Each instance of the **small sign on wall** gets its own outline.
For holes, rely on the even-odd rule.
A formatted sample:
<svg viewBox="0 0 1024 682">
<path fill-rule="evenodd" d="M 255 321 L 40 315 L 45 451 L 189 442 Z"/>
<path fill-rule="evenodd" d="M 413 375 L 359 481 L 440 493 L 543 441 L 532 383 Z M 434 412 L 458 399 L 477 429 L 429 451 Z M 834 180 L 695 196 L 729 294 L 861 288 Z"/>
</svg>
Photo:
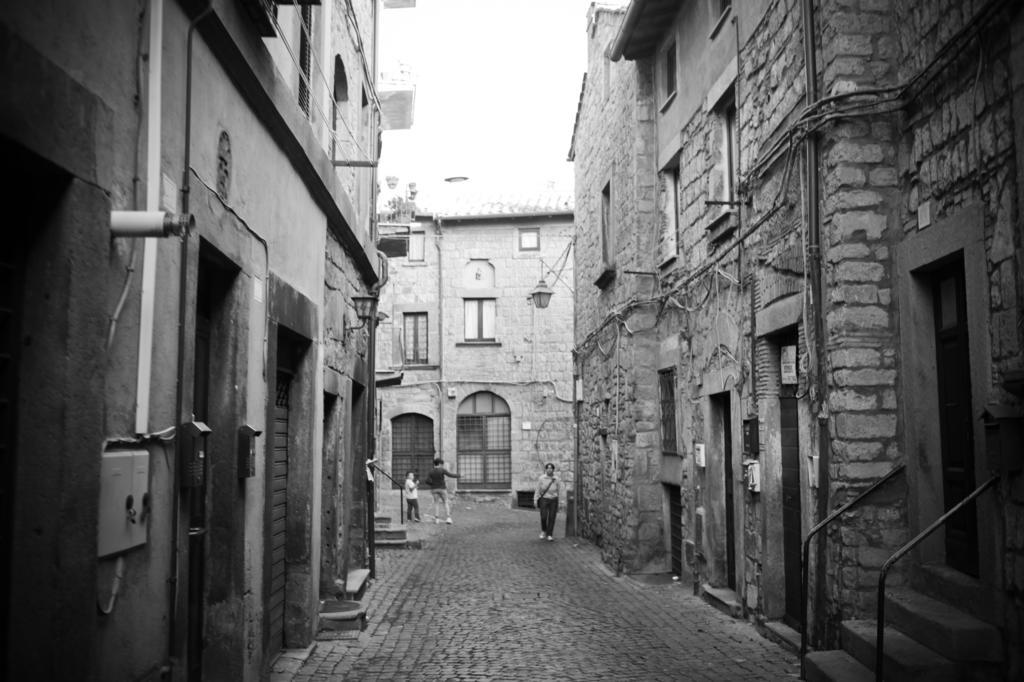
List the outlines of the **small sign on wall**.
<svg viewBox="0 0 1024 682">
<path fill-rule="evenodd" d="M 795 385 L 798 381 L 796 345 L 781 346 L 780 354 L 781 382 L 784 385 Z"/>
</svg>

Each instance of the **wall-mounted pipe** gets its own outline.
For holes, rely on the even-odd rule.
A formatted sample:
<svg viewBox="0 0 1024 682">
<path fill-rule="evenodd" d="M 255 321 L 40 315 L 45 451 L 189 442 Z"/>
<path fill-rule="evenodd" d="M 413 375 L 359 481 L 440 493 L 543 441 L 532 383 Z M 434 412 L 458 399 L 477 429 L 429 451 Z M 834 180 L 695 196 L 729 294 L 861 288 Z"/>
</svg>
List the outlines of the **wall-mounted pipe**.
<svg viewBox="0 0 1024 682">
<path fill-rule="evenodd" d="M 162 119 L 162 46 L 164 5 L 163 0 L 151 0 L 149 7 L 149 32 L 147 94 L 147 130 L 146 211 L 157 211 L 159 207 Z M 141 294 L 136 395 L 135 434 L 149 433 L 150 390 L 151 384 L 155 301 L 156 294 L 157 242 L 152 238 L 146 238 L 143 245 L 143 258 L 141 278 Z"/>
<path fill-rule="evenodd" d="M 807 246 L 810 275 L 812 318 L 816 372 L 814 378 L 816 395 L 811 405 L 816 410 L 817 448 L 819 456 L 817 514 L 819 518 L 825 518 L 829 511 L 829 491 L 830 447 L 827 418 L 824 411 L 826 402 L 825 357 L 825 331 L 822 286 L 822 267 L 819 198 L 818 139 L 813 131 L 806 136 L 805 149 L 806 183 Z M 804 53 L 806 104 L 812 106 L 818 100 L 817 71 L 814 38 L 814 0 L 803 0 L 801 6 Z M 825 598 L 826 543 L 819 543 L 816 565 L 816 581 L 815 614 L 821 614 L 820 607 Z"/>
<path fill-rule="evenodd" d="M 158 238 L 182 235 L 194 226 L 194 217 L 190 215 L 148 210 L 149 211 L 111 211 L 111 236 L 116 237 L 139 237 Z"/>
<path fill-rule="evenodd" d="M 186 230 L 181 239 L 179 272 L 178 335 L 175 410 L 179 428 L 175 438 L 179 457 L 176 461 L 181 461 L 180 453 L 183 443 L 179 427 L 192 419 L 185 414 L 184 403 L 186 321 L 188 254 L 189 234 Z M 191 117 L 192 65 L 193 39 L 196 26 L 213 11 L 212 2 L 191 20 L 188 30 L 186 54 L 186 80 L 184 138 L 183 181 L 181 189 L 181 213 L 189 214 Z M 173 500 L 172 527 L 171 575 L 168 581 L 170 593 L 170 602 L 168 636 L 169 659 L 173 660 L 177 635 L 177 587 L 179 580 L 179 537 L 180 495 L 175 487 L 172 493 Z M 172 475 L 172 481 L 178 480 Z"/>
</svg>

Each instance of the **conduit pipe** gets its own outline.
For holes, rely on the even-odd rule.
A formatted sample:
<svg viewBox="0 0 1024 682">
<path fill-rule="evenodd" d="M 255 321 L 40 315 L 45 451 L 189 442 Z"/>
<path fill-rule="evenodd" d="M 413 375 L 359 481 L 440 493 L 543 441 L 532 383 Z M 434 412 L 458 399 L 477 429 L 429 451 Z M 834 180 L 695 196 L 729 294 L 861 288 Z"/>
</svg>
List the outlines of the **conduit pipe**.
<svg viewBox="0 0 1024 682">
<path fill-rule="evenodd" d="M 811 403 L 816 412 L 818 463 L 818 485 L 817 512 L 818 518 L 826 518 L 829 510 L 829 488 L 828 473 L 830 466 L 828 426 L 825 410 L 825 332 L 822 305 L 822 270 L 818 170 L 819 149 L 816 134 L 812 131 L 806 136 L 805 149 L 806 183 L 806 210 L 808 233 L 807 251 L 810 268 L 811 303 L 814 344 L 816 399 Z M 802 0 L 801 5 L 804 50 L 806 103 L 810 107 L 818 100 L 817 75 L 814 34 L 814 0 Z M 824 597 L 825 561 L 825 543 L 819 543 L 816 571 L 816 605 L 820 605 Z"/>
<path fill-rule="evenodd" d="M 189 233 L 187 230 L 181 238 L 179 273 L 178 335 L 175 407 L 178 427 L 175 438 L 178 457 L 176 461 L 180 462 L 183 442 L 180 426 L 191 419 L 184 411 L 184 388 L 188 255 Z M 181 213 L 189 214 L 192 71 L 193 37 L 197 25 L 213 11 L 212 0 L 190 23 L 187 35 L 184 140 L 183 181 L 181 189 Z M 173 504 L 169 587 L 170 599 L 168 638 L 169 658 L 173 659 L 176 641 L 177 588 L 179 579 L 179 564 L 178 560 L 179 544 L 180 495 L 175 486 L 177 476 L 171 476 Z M 156 4 L 163 0 L 152 0 Z"/>
<path fill-rule="evenodd" d="M 145 207 L 147 211 L 159 211 L 161 151 L 162 69 L 162 42 L 164 5 L 163 0 L 150 0 L 147 94 L 147 154 Z M 153 345 L 157 253 L 158 243 L 154 238 L 148 236 L 143 243 L 143 258 L 141 278 L 141 294 L 135 422 L 135 433 L 140 435 L 148 432 Z"/>
</svg>

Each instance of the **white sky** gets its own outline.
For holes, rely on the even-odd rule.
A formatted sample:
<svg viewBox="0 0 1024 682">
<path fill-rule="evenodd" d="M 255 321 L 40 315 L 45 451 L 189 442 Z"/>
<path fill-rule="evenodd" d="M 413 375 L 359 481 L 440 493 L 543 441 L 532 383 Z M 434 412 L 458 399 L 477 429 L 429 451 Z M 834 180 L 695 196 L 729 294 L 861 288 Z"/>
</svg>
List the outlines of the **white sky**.
<svg viewBox="0 0 1024 682">
<path fill-rule="evenodd" d="M 409 68 L 416 90 L 412 130 L 384 132 L 379 178 L 398 175 L 401 187 L 414 181 L 423 195 L 442 189 L 444 176 L 469 175 L 473 186 L 496 184 L 509 191 L 522 184 L 535 185 L 552 179 L 571 189 L 572 165 L 567 160 L 582 79 L 586 69 L 586 14 L 592 0 L 417 0 L 415 8 L 382 10 L 380 32 L 380 70 L 387 74 L 400 62 Z"/>
</svg>

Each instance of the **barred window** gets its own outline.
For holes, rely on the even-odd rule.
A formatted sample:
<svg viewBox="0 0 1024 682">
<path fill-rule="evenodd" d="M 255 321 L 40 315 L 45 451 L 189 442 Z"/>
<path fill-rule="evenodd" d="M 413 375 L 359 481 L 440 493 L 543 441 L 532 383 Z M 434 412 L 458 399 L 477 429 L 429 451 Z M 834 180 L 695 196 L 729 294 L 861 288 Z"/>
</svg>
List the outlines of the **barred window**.
<svg viewBox="0 0 1024 682">
<path fill-rule="evenodd" d="M 677 454 L 676 424 L 676 410 L 675 395 L 676 373 L 674 368 L 659 371 L 659 379 L 661 414 L 661 449 L 664 454 Z"/>
</svg>

